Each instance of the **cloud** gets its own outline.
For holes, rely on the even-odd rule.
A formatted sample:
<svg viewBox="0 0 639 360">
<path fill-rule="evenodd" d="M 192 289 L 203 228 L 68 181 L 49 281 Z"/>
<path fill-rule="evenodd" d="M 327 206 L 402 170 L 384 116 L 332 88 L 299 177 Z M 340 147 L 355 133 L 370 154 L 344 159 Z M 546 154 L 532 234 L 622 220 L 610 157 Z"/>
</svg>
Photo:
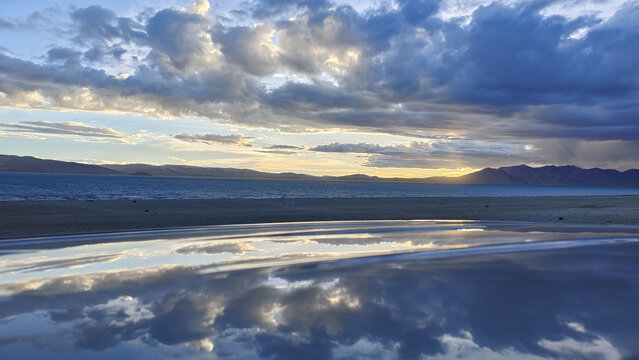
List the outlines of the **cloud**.
<svg viewBox="0 0 639 360">
<path fill-rule="evenodd" d="M 358 153 L 375 154 L 391 152 L 397 151 L 397 146 L 382 146 L 375 144 L 364 143 L 352 144 L 336 143 L 332 143 L 327 145 L 320 145 L 313 147 L 309 148 L 310 151 L 325 152 L 352 153 Z"/>
<path fill-rule="evenodd" d="M 182 12 L 169 9 L 165 9 L 160 11 L 148 20 L 145 28 L 147 36 L 145 40 L 152 49 L 150 56 L 151 62 L 160 67 L 162 71 L 177 74 L 192 67 L 199 67 L 199 61 L 206 63 L 206 57 L 209 50 L 206 45 L 212 45 L 206 35 L 208 28 L 208 24 L 205 18 L 196 13 Z"/>
<path fill-rule="evenodd" d="M 303 148 L 298 146 L 290 145 L 272 145 L 265 147 L 266 149 L 275 150 L 302 150 Z"/>
<path fill-rule="evenodd" d="M 218 32 L 214 33 L 219 41 L 221 46 L 220 50 L 224 53 L 226 60 L 242 67 L 242 69 L 252 75 L 263 76 L 272 74 L 279 68 L 277 48 L 272 41 L 272 37 L 275 31 L 275 27 L 271 24 L 260 24 L 253 27 L 241 26 L 230 28 L 226 31 Z"/>
<path fill-rule="evenodd" d="M 367 158 L 364 166 L 377 167 L 435 168 L 448 167 L 483 167 L 491 164 L 509 162 L 513 164 L 543 162 L 544 160 L 535 150 L 522 144 L 492 141 L 488 142 L 474 139 L 460 139 L 436 138 L 425 141 L 413 141 L 406 144 L 397 144 L 386 146 L 368 143 L 333 143 L 326 145 L 320 145 L 307 149 L 310 151 L 336 153 L 349 153 L 362 154 Z"/>
<path fill-rule="evenodd" d="M 368 109 L 375 108 L 377 104 L 373 98 L 349 93 L 336 87 L 326 86 L 319 86 L 290 82 L 289 82 L 266 94 L 264 98 L 266 103 L 278 109 L 283 110 L 328 111 L 335 109 Z"/>
<path fill-rule="evenodd" d="M 77 122 L 70 122 L 58 123 L 46 121 L 25 121 L 17 123 L 0 123 L 0 128 L 5 128 L 5 131 L 21 133 L 30 133 L 48 135 L 69 135 L 87 137 L 93 137 L 111 139 L 125 139 L 126 135 L 110 128 L 100 128 Z"/>
<path fill-rule="evenodd" d="M 611 359 L 635 357 L 639 350 L 636 340 L 637 302 L 635 271 L 639 263 L 636 243 L 627 243 L 539 252 L 531 251 L 451 257 L 418 262 L 414 255 L 348 260 L 315 264 L 216 272 L 192 266 L 148 268 L 135 271 L 109 271 L 59 277 L 53 276 L 37 283 L 26 281 L 23 286 L 4 287 L 11 292 L 0 309 L 0 319 L 9 336 L 0 338 L 3 353 L 31 353 L 36 347 L 45 358 L 52 353 L 69 358 L 84 358 L 87 348 L 107 357 L 132 355 L 160 350 L 181 357 L 199 355 L 190 346 L 195 345 L 220 357 L 240 354 L 247 358 L 337 358 L 365 354 L 379 355 L 374 349 L 384 349 L 388 358 L 419 358 L 427 355 L 436 358 L 542 358 L 593 357 Z M 46 342 L 54 333 L 57 341 Z"/>
<path fill-rule="evenodd" d="M 199 253 L 208 254 L 227 253 L 240 254 L 244 254 L 247 252 L 257 250 L 248 243 L 242 242 L 236 243 L 214 244 L 198 245 L 194 245 L 178 249 L 177 251 L 178 253 L 187 254 Z"/>
<path fill-rule="evenodd" d="M 110 55 L 116 60 L 121 60 L 123 55 L 127 52 L 122 46 L 116 45 L 109 47 L 95 45 L 84 53 L 84 58 L 90 61 L 95 62 L 104 60 L 105 55 Z"/>
<path fill-rule="evenodd" d="M 440 1 L 420 0 L 401 0 L 397 2 L 401 9 L 402 14 L 411 25 L 420 26 L 427 25 L 427 22 L 431 16 L 435 14 L 439 10 Z"/>
<path fill-rule="evenodd" d="M 0 18 L 0 30 L 9 30 L 21 32 L 44 30 L 43 31 L 61 32 L 63 26 L 64 20 L 60 21 L 60 18 L 68 14 L 62 11 L 58 5 L 53 5 L 41 11 L 34 11 L 25 18 L 21 19 L 4 19 Z"/>
<path fill-rule="evenodd" d="M 0 273 L 15 272 L 41 272 L 51 270 L 69 268 L 69 267 L 80 268 L 95 263 L 108 262 L 116 260 L 121 257 L 118 255 L 96 255 L 94 256 L 89 256 L 78 259 L 47 260 L 43 260 L 38 262 L 32 262 L 28 264 L 14 266 L 6 270 L 0 270 Z"/>
<path fill-rule="evenodd" d="M 81 53 L 68 48 L 58 47 L 50 49 L 47 53 L 47 60 L 50 62 L 57 62 L 59 61 L 79 64 L 80 57 Z"/>
<path fill-rule="evenodd" d="M 224 14 L 213 13 L 207 1 L 196 1 L 190 8 L 147 10 L 129 18 L 99 5 L 74 9 L 70 15 L 72 23 L 66 32 L 56 32 L 66 40 L 35 61 L 0 53 L 0 105 L 12 107 L 122 112 L 174 118 L 201 116 L 220 122 L 297 132 L 333 128 L 418 136 L 437 134 L 470 134 L 483 140 L 542 144 L 545 138 L 589 142 L 626 141 L 633 146 L 639 142 L 639 128 L 635 120 L 639 111 L 638 25 L 639 5 L 634 2 L 624 3 L 612 16 L 561 14 L 545 15 L 552 2 L 493 3 L 475 7 L 460 17 L 443 17 L 438 1 L 401 0 L 394 7 L 381 5 L 360 11 L 348 5 L 320 0 L 294 2 L 287 0 L 261 0 L 241 5 L 235 12 L 251 12 L 254 21 L 236 23 L 223 20 Z M 11 28 L 13 23 L 4 19 L 0 27 Z M 112 69 L 126 69 L 125 77 Z M 282 74 L 297 81 L 281 81 Z"/>
<path fill-rule="evenodd" d="M 9 21 L 0 18 L 0 30 L 5 29 L 13 29 L 15 28 L 15 24 Z"/>
<path fill-rule="evenodd" d="M 192 5 L 185 9 L 185 11 L 191 13 L 196 14 L 202 16 L 207 16 L 210 9 L 210 4 L 208 0 L 196 0 Z"/>
<path fill-rule="evenodd" d="M 261 148 L 261 150 L 255 150 L 262 153 L 278 154 L 285 155 L 294 155 L 298 154 L 300 150 L 304 150 L 305 148 L 297 146 L 291 145 L 272 145 Z"/>
<path fill-rule="evenodd" d="M 309 11 L 316 11 L 328 7 L 331 3 L 326 0 L 303 0 L 299 1 L 291 0 L 257 0 L 251 5 L 252 12 L 252 16 L 257 19 L 264 19 L 285 13 L 292 8 L 298 9 L 306 9 Z"/>
<path fill-rule="evenodd" d="M 116 14 L 110 10 L 97 5 L 93 5 L 85 8 L 78 9 L 71 13 L 71 18 L 77 26 L 77 33 L 75 40 L 79 42 L 94 40 L 105 41 L 120 38 L 122 34 L 116 23 L 117 19 Z"/>
<path fill-rule="evenodd" d="M 192 341 L 200 340 L 213 334 L 214 329 L 206 323 L 211 321 L 211 311 L 209 303 L 209 299 L 196 296 L 187 295 L 185 296 L 171 297 L 163 301 L 155 311 L 156 315 L 151 324 L 149 331 L 152 336 L 164 344 L 172 345 Z"/>
<path fill-rule="evenodd" d="M 179 134 L 174 136 L 176 139 L 189 142 L 199 142 L 207 144 L 224 144 L 242 146 L 252 146 L 248 142 L 252 139 L 241 134 L 222 135 L 207 133 L 202 134 Z"/>
</svg>

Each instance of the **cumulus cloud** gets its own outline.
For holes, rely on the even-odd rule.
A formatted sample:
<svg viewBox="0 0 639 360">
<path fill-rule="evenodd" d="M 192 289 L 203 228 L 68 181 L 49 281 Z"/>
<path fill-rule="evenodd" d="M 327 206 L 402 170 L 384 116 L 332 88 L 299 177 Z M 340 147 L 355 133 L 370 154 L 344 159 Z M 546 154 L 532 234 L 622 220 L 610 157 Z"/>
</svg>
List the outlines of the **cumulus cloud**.
<svg viewBox="0 0 639 360">
<path fill-rule="evenodd" d="M 189 142 L 199 142 L 207 144 L 224 144 L 242 146 L 252 146 L 248 142 L 252 139 L 241 134 L 222 135 L 207 133 L 202 134 L 179 134 L 174 136 L 176 139 Z"/>
<path fill-rule="evenodd" d="M 380 5 L 361 12 L 346 4 L 317 0 L 294 2 L 287 0 L 261 0 L 241 5 L 235 13 L 251 14 L 253 19 L 242 24 L 223 21 L 224 15 L 212 12 L 208 1 L 200 0 L 185 9 L 163 8 L 128 17 L 98 5 L 74 9 L 69 15 L 72 27 L 65 34 L 70 45 L 52 48 L 38 61 L 0 53 L 0 105 L 13 107 L 128 112 L 163 117 L 205 116 L 214 121 L 294 131 L 328 128 L 355 129 L 404 135 L 424 132 L 471 133 L 476 137 L 528 143 L 549 138 L 597 142 L 622 140 L 636 145 L 639 139 L 637 94 L 639 90 L 639 28 L 636 23 L 639 5 L 629 1 L 609 16 L 562 14 L 546 15 L 549 2 L 495 2 L 474 8 L 459 17 L 442 16 L 439 1 L 401 0 L 392 7 Z M 296 81 L 272 81 L 283 74 L 290 74 Z M 0 27 L 10 30 L 16 24 L 2 19 Z M 126 75 L 114 72 L 112 68 L 127 69 Z"/>
<path fill-rule="evenodd" d="M 263 76 L 273 74 L 279 68 L 277 46 L 272 42 L 272 37 L 275 32 L 275 26 L 272 24 L 259 24 L 254 27 L 241 26 L 230 28 L 225 31 L 220 31 L 215 34 L 220 43 L 220 50 L 224 53 L 226 60 L 238 65 L 245 71 L 252 75 Z"/>
<path fill-rule="evenodd" d="M 121 32 L 116 23 L 117 18 L 114 12 L 98 5 L 94 5 L 85 8 L 81 8 L 71 13 L 71 17 L 77 26 L 77 34 L 75 38 L 76 41 L 99 40 L 109 40 L 121 37 Z"/>
<path fill-rule="evenodd" d="M 187 12 L 193 13 L 202 16 L 207 16 L 210 9 L 210 4 L 208 0 L 198 0 L 185 9 L 186 13 Z"/>
</svg>

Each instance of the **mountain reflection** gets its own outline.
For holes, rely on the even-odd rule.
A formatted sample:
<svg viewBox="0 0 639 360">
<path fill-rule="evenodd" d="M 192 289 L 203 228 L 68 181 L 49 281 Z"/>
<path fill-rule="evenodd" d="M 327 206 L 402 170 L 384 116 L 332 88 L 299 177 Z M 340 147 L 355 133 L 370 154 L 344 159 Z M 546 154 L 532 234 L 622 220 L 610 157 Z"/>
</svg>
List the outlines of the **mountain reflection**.
<svg viewBox="0 0 639 360">
<path fill-rule="evenodd" d="M 628 241 L 592 246 L 578 246 L 550 251 L 527 251 L 524 244 L 519 251 L 456 256 L 425 260 L 403 255 L 371 257 L 364 261 L 350 259 L 314 264 L 306 264 L 205 273 L 202 266 L 171 266 L 132 270 L 108 271 L 45 278 L 40 281 L 16 282 L 3 285 L 7 295 L 0 300 L 0 357 L 4 359 L 33 358 L 192 358 L 342 359 L 393 358 L 407 359 L 426 358 L 575 358 L 618 359 L 639 357 L 639 313 L 636 309 L 639 297 L 639 243 Z M 202 248 L 206 251 L 251 251 L 235 246 Z"/>
</svg>

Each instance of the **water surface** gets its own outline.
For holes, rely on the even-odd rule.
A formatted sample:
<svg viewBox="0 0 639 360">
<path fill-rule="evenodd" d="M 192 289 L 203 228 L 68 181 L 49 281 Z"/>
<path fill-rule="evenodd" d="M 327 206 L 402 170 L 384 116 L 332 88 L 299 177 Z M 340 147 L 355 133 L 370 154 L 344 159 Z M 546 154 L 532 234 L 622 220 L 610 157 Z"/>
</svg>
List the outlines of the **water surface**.
<svg viewBox="0 0 639 360">
<path fill-rule="evenodd" d="M 160 231 L 13 240 L 0 243 L 0 358 L 83 359 L 135 358 L 144 359 L 184 358 L 277 359 L 348 359 L 539 358 L 609 359 L 636 358 L 639 354 L 639 311 L 639 227 L 556 226 L 502 222 L 450 221 L 363 221 L 236 225 Z"/>
<path fill-rule="evenodd" d="M 0 201 L 43 200 L 69 200 L 154 199 L 190 199 L 251 198 L 255 199 L 270 198 L 341 198 L 382 197 L 457 197 L 558 196 L 639 195 L 639 188 L 555 186 L 483 185 L 466 185 L 338 181 L 265 180 L 247 179 L 223 179 L 98 175 L 37 174 L 33 173 L 0 173 Z"/>
</svg>

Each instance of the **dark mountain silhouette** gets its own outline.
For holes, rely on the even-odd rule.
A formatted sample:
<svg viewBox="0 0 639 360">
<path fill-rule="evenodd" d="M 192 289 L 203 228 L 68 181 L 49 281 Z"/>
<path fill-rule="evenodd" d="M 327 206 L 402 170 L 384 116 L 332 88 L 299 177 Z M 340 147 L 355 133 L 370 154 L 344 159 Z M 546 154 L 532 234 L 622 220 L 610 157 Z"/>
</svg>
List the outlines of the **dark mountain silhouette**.
<svg viewBox="0 0 639 360">
<path fill-rule="evenodd" d="M 535 168 L 524 165 L 503 167 L 497 169 L 487 168 L 474 173 L 468 174 L 457 178 L 455 182 L 463 183 L 486 184 L 509 184 L 532 185 L 571 185 L 594 186 L 639 186 L 639 170 L 629 170 L 622 172 L 616 170 L 595 168 L 591 169 L 584 169 L 574 166 L 546 166 Z"/>
<path fill-rule="evenodd" d="M 476 172 L 457 177 L 401 178 L 384 178 L 362 174 L 357 174 L 342 176 L 314 176 L 290 172 L 280 173 L 271 173 L 245 169 L 188 166 L 184 165 L 163 165 L 159 166 L 144 164 L 109 164 L 101 166 L 51 160 L 45 160 L 27 156 L 0 155 L 0 172 L 33 172 L 83 174 L 112 174 L 144 176 L 172 176 L 218 178 L 271 179 L 349 181 L 407 182 L 461 184 L 544 185 L 610 186 L 639 187 L 639 169 L 633 169 L 622 172 L 610 169 L 584 169 L 574 166 L 546 166 L 534 168 L 524 165 L 496 168 L 486 168 Z"/>
<path fill-rule="evenodd" d="M 116 171 L 122 174 L 133 175 L 170 176 L 200 177 L 221 178 L 242 178 L 253 179 L 257 178 L 264 179 L 285 179 L 308 180 L 319 179 L 316 177 L 302 174 L 290 173 L 270 173 L 246 169 L 206 167 L 201 167 L 181 165 L 164 165 L 158 166 L 143 164 L 114 165 L 109 164 L 101 166 Z"/>
<path fill-rule="evenodd" d="M 87 174 L 119 174 L 119 172 L 100 166 L 72 162 L 68 162 L 52 160 L 46 160 L 28 156 L 0 155 L 0 172 L 29 172 L 52 173 Z"/>
</svg>

